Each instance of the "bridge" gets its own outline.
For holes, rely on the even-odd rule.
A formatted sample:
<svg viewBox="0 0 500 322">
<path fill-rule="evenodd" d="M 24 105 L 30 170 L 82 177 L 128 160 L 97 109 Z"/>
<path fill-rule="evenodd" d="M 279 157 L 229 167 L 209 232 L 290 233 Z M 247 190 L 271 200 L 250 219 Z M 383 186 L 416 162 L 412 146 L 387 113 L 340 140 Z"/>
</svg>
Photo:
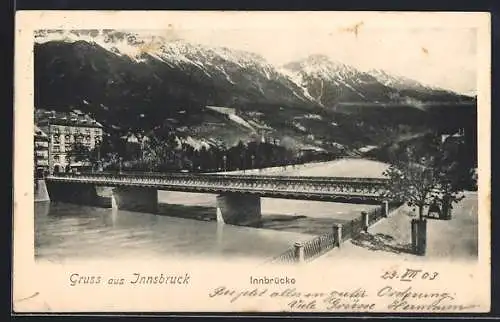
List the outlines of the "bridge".
<svg viewBox="0 0 500 322">
<path fill-rule="evenodd" d="M 170 174 L 148 173 L 118 174 L 102 173 L 86 173 L 82 174 L 56 174 L 48 176 L 46 180 L 50 198 L 54 200 L 95 205 L 98 198 L 95 186 L 106 186 L 113 187 L 112 203 L 116 208 L 137 211 L 156 212 L 158 203 L 157 190 L 217 194 L 217 219 L 222 222 L 234 224 L 248 224 L 261 218 L 260 197 L 340 202 L 351 203 L 376 204 L 389 203 L 384 196 L 386 189 L 387 180 L 375 178 L 331 177 L 309 177 L 229 174 L 194 174 L 174 173 Z"/>
</svg>

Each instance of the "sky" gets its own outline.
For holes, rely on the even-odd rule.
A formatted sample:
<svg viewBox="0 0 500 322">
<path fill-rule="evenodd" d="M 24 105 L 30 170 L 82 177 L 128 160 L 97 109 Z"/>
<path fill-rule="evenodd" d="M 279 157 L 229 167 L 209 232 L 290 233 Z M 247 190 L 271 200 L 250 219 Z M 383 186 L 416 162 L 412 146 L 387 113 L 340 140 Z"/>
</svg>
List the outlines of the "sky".
<svg viewBox="0 0 500 322">
<path fill-rule="evenodd" d="M 212 28 L 180 29 L 171 28 L 153 32 L 171 39 L 182 39 L 193 42 L 213 46 L 221 46 L 253 52 L 261 55 L 269 62 L 278 66 L 316 54 L 323 54 L 334 60 L 365 70 L 379 68 L 395 74 L 408 77 L 424 83 L 467 94 L 476 94 L 477 54 L 477 33 L 475 28 L 386 28 L 368 28 L 359 23 L 355 33 L 355 25 L 349 28 L 338 28 L 331 30 L 316 27 L 295 29 L 278 27 L 262 29 L 236 28 L 216 29 Z"/>
</svg>

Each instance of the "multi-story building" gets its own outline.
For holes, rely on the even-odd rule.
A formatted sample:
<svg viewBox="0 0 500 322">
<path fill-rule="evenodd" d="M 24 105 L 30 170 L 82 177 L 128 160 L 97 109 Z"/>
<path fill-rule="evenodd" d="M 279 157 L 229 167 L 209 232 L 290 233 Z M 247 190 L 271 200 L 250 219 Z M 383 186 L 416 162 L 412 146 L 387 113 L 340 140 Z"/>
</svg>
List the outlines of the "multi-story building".
<svg viewBox="0 0 500 322">
<path fill-rule="evenodd" d="M 74 110 L 70 112 L 60 112 L 38 109 L 35 113 L 35 122 L 41 130 L 47 134 L 49 139 L 48 158 L 48 168 L 49 172 L 67 172 L 74 168 L 85 166 L 93 166 L 87 162 L 76 161 L 75 152 L 75 144 L 85 147 L 84 151 L 91 151 L 100 146 L 103 136 L 103 126 L 88 115 L 78 110 Z"/>
<path fill-rule="evenodd" d="M 49 167 L 49 138 L 47 134 L 42 131 L 39 127 L 35 125 L 34 134 L 34 160 L 35 174 L 37 178 L 43 177 L 46 172 L 48 171 Z"/>
</svg>

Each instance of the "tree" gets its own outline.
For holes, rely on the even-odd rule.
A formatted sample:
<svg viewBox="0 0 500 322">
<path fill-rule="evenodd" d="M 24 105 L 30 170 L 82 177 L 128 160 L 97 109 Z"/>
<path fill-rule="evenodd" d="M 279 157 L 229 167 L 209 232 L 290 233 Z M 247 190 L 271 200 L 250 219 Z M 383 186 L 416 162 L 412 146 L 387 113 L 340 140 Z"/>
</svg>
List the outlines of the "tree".
<svg viewBox="0 0 500 322">
<path fill-rule="evenodd" d="M 430 136 L 408 146 L 392 160 L 389 169 L 383 173 L 388 178 L 387 197 L 395 201 L 406 202 L 409 206 L 418 208 L 419 218 L 411 220 L 412 244 L 414 252 L 420 255 L 424 255 L 426 250 L 426 237 L 427 233 L 426 222 L 424 218 L 424 208 L 432 205 L 440 206 L 440 218 L 449 219 L 452 204 L 461 200 L 464 196 L 459 194 L 465 189 L 463 178 L 470 174 L 460 157 L 460 142 L 441 141 L 438 136 Z"/>
<path fill-rule="evenodd" d="M 151 171 L 160 169 L 160 167 L 164 166 L 167 162 L 171 153 L 171 149 L 159 138 L 153 136 L 148 142 L 144 149 L 145 149 L 143 161 L 146 166 L 147 164 L 147 169 Z"/>
<path fill-rule="evenodd" d="M 463 180 L 470 172 L 461 165 L 456 144 L 451 145 L 446 142 L 441 142 L 439 138 L 433 136 L 405 148 L 404 153 L 399 153 L 391 162 L 390 166 L 383 174 L 388 178 L 387 197 L 401 202 L 405 202 L 411 207 L 418 207 L 419 219 L 423 220 L 425 207 L 437 201 L 445 208 L 451 206 L 452 203 L 457 202 L 464 197 L 460 194 L 464 189 Z"/>
</svg>

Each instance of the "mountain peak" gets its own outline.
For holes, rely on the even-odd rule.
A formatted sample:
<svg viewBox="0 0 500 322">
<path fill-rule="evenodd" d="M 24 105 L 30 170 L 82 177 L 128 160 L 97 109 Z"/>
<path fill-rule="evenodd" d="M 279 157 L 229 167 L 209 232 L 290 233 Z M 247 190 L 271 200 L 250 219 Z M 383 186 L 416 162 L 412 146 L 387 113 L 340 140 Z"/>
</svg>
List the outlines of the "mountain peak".
<svg viewBox="0 0 500 322">
<path fill-rule="evenodd" d="M 283 67 L 287 69 L 291 69 L 295 68 L 299 66 L 323 66 L 336 67 L 334 66 L 351 67 L 341 62 L 336 60 L 335 60 L 328 56 L 323 54 L 313 54 L 306 57 L 283 65 Z"/>
<path fill-rule="evenodd" d="M 320 64 L 327 63 L 331 63 L 331 61 L 329 57 L 323 54 L 313 54 L 304 59 L 303 61 L 311 63 L 316 63 Z"/>
<path fill-rule="evenodd" d="M 323 77 L 330 78 L 335 74 L 344 76 L 351 75 L 359 73 L 355 68 L 351 66 L 333 59 L 323 54 L 313 54 L 303 59 L 293 62 L 287 64 L 283 66 L 283 68 L 297 72 L 297 71 L 301 71 L 307 74 L 311 74 L 320 75 Z"/>
</svg>

